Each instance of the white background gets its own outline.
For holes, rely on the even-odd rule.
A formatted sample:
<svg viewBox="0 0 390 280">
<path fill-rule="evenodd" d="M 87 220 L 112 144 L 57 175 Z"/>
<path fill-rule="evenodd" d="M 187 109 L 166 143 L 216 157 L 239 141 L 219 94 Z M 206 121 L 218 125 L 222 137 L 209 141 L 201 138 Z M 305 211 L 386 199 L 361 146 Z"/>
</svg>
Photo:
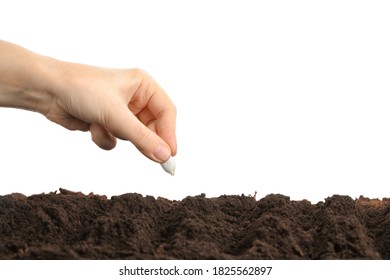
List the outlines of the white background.
<svg viewBox="0 0 390 280">
<path fill-rule="evenodd" d="M 85 193 L 92 192 L 109 196 L 132 192 L 175 199 L 206 192 L 207 198 L 226 194 L 257 194 L 257 199 L 271 193 L 281 193 L 295 200 L 308 199 L 314 203 L 334 194 L 346 194 L 354 198 L 362 195 L 372 198 L 390 197 L 390 8 L 386 1 L 166 1 L 68 1 L 0 1 L 0 38 L 16 43 L 36 52 L 61 59 L 99 66 L 127 68 L 137 67 L 145 69 L 162 85 L 178 108 L 177 129 L 178 142 L 177 169 L 174 178 L 165 173 L 159 165 L 145 158 L 128 142 L 120 141 L 115 149 L 109 152 L 101 150 L 91 142 L 89 133 L 67 131 L 38 114 L 20 110 L 0 108 L 0 195 L 15 192 L 30 194 L 54 191 L 61 187 Z"/>
<path fill-rule="evenodd" d="M 125 279 L 212 279 L 217 280 L 224 279 L 289 279 L 293 275 L 302 280 L 308 280 L 317 279 L 319 275 L 331 279 L 383 279 L 383 276 L 388 274 L 388 262 L 384 261 L 360 260 L 344 260 L 340 261 L 330 260 L 315 261 L 305 260 L 84 260 L 80 261 L 64 260 L 26 260 L 22 261 L 8 260 L 1 260 L 0 265 L 2 275 L 8 276 L 8 279 L 29 279 L 52 280 L 53 278 L 62 280 L 75 279 Z M 130 269 L 156 269 L 171 270 L 176 267 L 182 274 L 185 269 L 203 269 L 203 275 L 194 275 L 190 276 L 180 275 L 171 276 L 151 275 L 145 276 L 119 275 L 119 270 L 125 268 Z M 239 266 L 242 272 L 246 268 L 250 271 L 250 267 L 272 267 L 270 274 L 268 276 L 269 268 L 266 268 L 266 275 L 214 275 L 214 267 L 218 268 L 221 267 L 234 267 L 238 271 Z"/>
</svg>

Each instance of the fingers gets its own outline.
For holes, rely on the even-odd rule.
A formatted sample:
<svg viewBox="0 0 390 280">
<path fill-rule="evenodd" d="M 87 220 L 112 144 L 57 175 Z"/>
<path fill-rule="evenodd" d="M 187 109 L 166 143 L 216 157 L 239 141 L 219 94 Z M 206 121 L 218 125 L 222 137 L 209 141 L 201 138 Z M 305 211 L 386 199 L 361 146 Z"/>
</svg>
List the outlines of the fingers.
<svg viewBox="0 0 390 280">
<path fill-rule="evenodd" d="M 177 152 L 176 131 L 176 110 L 174 107 L 170 109 L 162 112 L 161 112 L 157 119 L 156 124 L 156 133 L 170 146 L 171 150 L 171 156 L 175 156 Z"/>
<path fill-rule="evenodd" d="M 95 124 L 91 124 L 89 129 L 91 133 L 92 139 L 92 140 L 96 145 L 105 150 L 109 150 L 113 149 L 116 145 L 116 138 L 110 134 L 107 130 L 99 125 Z"/>
<path fill-rule="evenodd" d="M 161 112 L 158 118 L 150 111 L 148 107 L 144 108 L 137 116 L 140 121 L 151 130 L 161 137 L 170 147 L 172 156 L 176 155 L 177 151 L 176 136 L 175 132 L 176 128 L 176 111 L 174 107 Z"/>
<path fill-rule="evenodd" d="M 115 115 L 111 117 L 111 122 L 109 125 L 111 133 L 116 137 L 126 139 L 132 142 L 136 146 L 139 151 L 152 160 L 161 163 L 167 161 L 172 154 L 170 146 L 156 133 L 151 129 L 146 126 L 126 107 L 122 108 L 123 109 L 118 109 Z"/>
<path fill-rule="evenodd" d="M 97 96 L 102 97 L 96 109 L 98 117 L 94 119 L 90 115 L 83 118 L 91 123 L 90 129 L 93 141 L 100 147 L 107 150 L 114 148 L 116 143 L 116 138 L 127 140 L 131 142 L 147 157 L 154 161 L 161 163 L 167 161 L 169 157 L 176 154 L 176 137 L 175 133 L 176 125 L 176 109 L 169 97 L 163 90 L 149 75 L 142 71 L 131 71 L 117 72 L 114 74 L 123 73 L 123 76 L 117 76 L 120 82 L 119 91 L 113 91 L 114 95 L 110 96 L 102 94 Z M 110 92 L 110 86 L 107 87 L 107 92 Z"/>
<path fill-rule="evenodd" d="M 155 122 L 155 133 L 165 141 L 169 146 L 171 150 L 172 156 L 176 155 L 177 150 L 176 135 L 176 115 L 177 113 L 176 108 L 171 100 L 164 90 L 149 76 L 147 75 L 144 81 L 148 79 L 149 86 L 145 88 L 147 88 L 149 92 L 143 92 L 142 89 L 139 93 L 149 97 L 150 98 L 143 99 L 145 103 L 139 103 L 139 105 L 143 106 L 143 109 L 138 115 L 142 123 L 148 126 L 150 123 Z"/>
<path fill-rule="evenodd" d="M 177 150 L 176 137 L 176 108 L 164 90 L 156 83 L 152 77 L 142 70 L 133 70 L 133 80 L 139 81 L 134 91 L 127 96 L 126 113 L 132 112 L 132 138 L 126 138 L 135 144 L 139 149 L 142 152 L 150 158 L 161 163 L 163 157 L 165 161 L 172 155 L 176 155 Z M 137 139 L 143 139 L 138 142 Z M 128 125 L 126 129 L 130 129 Z M 169 157 L 168 155 L 169 148 Z"/>
</svg>

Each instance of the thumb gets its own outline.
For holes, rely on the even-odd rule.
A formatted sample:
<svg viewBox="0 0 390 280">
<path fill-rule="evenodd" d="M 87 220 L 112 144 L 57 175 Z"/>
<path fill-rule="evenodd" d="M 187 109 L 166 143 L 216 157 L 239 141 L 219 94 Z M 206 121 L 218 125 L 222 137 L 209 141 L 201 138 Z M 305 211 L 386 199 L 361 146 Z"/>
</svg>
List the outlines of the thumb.
<svg viewBox="0 0 390 280">
<path fill-rule="evenodd" d="M 107 127 L 114 136 L 127 140 L 128 140 L 134 144 L 138 150 L 151 160 L 161 163 L 167 161 L 171 155 L 171 150 L 168 144 L 160 137 L 153 131 L 143 124 L 132 112 L 127 108 L 120 110 L 111 119 L 111 123 Z"/>
</svg>

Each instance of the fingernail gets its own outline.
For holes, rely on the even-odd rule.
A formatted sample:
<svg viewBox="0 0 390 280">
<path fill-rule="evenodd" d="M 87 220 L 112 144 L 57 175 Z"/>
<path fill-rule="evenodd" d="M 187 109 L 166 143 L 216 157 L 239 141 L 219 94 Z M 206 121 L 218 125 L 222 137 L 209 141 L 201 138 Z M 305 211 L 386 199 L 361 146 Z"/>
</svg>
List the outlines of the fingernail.
<svg viewBox="0 0 390 280">
<path fill-rule="evenodd" d="M 160 144 L 159 144 L 157 148 L 153 154 L 154 157 L 159 160 L 163 162 L 167 161 L 171 155 L 171 152 L 169 148 L 164 145 Z"/>
</svg>

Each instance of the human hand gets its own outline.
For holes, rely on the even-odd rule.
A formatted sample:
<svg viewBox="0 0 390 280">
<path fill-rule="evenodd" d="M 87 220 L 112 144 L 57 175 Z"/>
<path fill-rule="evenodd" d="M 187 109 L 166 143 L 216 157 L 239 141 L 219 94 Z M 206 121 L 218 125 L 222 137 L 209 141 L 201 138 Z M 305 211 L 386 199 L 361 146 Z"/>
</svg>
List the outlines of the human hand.
<svg viewBox="0 0 390 280">
<path fill-rule="evenodd" d="M 50 120 L 72 130 L 90 131 L 94 142 L 103 149 L 109 150 L 115 147 L 117 138 L 131 141 L 146 157 L 158 162 L 165 162 L 169 157 L 176 155 L 177 149 L 175 130 L 176 118 L 176 110 L 174 105 L 162 88 L 144 71 L 137 69 L 124 70 L 114 69 L 106 69 L 76 64 L 67 63 L 62 66 L 65 73 L 63 82 L 59 84 L 46 111 L 42 113 Z"/>
<path fill-rule="evenodd" d="M 176 108 L 164 90 L 144 71 L 137 69 L 109 69 L 65 62 L 38 55 L 22 48 L 4 41 L 0 41 L 0 106 L 20 108 L 39 112 L 44 115 L 50 120 L 70 130 L 90 131 L 94 142 L 100 147 L 107 150 L 115 147 L 117 138 L 131 141 L 143 154 L 152 160 L 162 163 L 177 152 L 175 129 L 176 123 Z"/>
</svg>

